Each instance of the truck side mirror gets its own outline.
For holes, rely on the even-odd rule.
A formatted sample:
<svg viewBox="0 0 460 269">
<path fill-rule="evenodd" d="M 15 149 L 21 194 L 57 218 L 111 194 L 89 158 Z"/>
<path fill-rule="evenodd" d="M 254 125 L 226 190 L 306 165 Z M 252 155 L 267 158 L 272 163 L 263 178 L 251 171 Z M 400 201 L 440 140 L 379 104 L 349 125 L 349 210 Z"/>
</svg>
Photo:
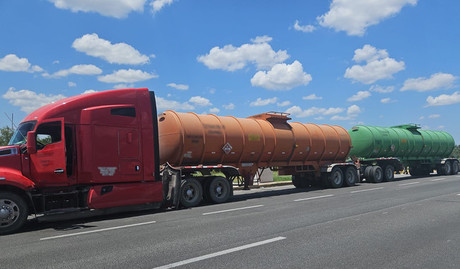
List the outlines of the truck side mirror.
<svg viewBox="0 0 460 269">
<path fill-rule="evenodd" d="M 31 131 L 27 133 L 27 150 L 29 154 L 33 154 L 36 153 L 36 139 L 35 132 Z"/>
</svg>

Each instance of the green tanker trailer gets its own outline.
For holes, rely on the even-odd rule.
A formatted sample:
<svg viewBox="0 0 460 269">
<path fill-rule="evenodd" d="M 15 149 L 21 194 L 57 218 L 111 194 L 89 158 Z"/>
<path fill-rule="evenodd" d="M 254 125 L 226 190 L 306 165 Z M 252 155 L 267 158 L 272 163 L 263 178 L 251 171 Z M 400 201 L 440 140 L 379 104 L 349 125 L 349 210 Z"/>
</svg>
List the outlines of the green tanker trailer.
<svg viewBox="0 0 460 269">
<path fill-rule="evenodd" d="M 455 146 L 455 142 L 452 136 L 446 132 L 438 131 L 421 130 L 418 125 L 410 124 L 386 128 L 360 125 L 354 127 L 348 131 L 352 142 L 352 148 L 349 154 L 350 158 L 358 165 L 362 178 L 368 181 L 377 183 L 383 181 L 393 181 L 395 169 L 399 171 L 408 166 L 411 176 L 425 176 L 436 170 L 438 174 L 443 175 L 457 174 L 459 170 L 459 160 L 454 158 L 449 158 Z"/>
</svg>

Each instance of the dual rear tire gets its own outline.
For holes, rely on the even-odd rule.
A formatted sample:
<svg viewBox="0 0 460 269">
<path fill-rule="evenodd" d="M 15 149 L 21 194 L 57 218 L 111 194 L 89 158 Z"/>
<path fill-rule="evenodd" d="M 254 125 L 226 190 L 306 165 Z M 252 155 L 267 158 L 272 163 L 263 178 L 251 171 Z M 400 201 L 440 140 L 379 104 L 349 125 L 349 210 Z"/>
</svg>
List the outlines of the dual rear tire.
<svg viewBox="0 0 460 269">
<path fill-rule="evenodd" d="M 182 181 L 181 185 L 180 196 L 180 200 L 181 204 L 185 207 L 194 207 L 200 204 L 203 198 L 207 201 L 214 203 L 222 203 L 227 201 L 231 197 L 232 193 L 232 186 L 229 181 L 223 177 L 216 176 L 208 178 L 204 182 L 204 189 L 201 182 L 194 178 L 189 178 Z"/>
</svg>

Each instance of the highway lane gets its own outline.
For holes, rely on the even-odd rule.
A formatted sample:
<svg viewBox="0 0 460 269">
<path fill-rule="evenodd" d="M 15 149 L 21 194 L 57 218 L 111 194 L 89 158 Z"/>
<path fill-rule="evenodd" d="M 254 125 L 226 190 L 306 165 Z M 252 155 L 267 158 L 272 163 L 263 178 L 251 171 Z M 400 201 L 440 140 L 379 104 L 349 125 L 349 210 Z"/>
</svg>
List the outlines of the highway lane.
<svg viewBox="0 0 460 269">
<path fill-rule="evenodd" d="M 422 268 L 460 268 L 460 191 L 460 175 L 452 176 L 418 178 L 404 177 L 389 183 L 375 184 L 361 184 L 352 188 L 298 190 L 291 186 L 278 187 L 235 192 L 234 202 L 217 205 L 209 205 L 185 210 L 137 212 L 61 222 L 43 223 L 29 227 L 26 232 L 0 237 L 0 268 L 213 268 L 239 267 L 244 268 L 353 268 Z"/>
</svg>

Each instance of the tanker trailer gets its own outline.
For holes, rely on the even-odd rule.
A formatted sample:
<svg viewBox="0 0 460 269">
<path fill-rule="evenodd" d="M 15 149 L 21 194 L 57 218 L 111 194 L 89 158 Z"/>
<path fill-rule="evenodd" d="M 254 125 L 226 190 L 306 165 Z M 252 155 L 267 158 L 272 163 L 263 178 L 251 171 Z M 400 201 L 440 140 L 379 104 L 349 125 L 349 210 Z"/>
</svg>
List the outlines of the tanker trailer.
<svg viewBox="0 0 460 269">
<path fill-rule="evenodd" d="M 394 177 L 394 171 L 409 167 L 411 176 L 426 176 L 435 170 L 441 175 L 457 174 L 459 169 L 459 161 L 454 158 L 448 158 L 454 149 L 455 143 L 453 137 L 446 132 L 440 131 L 420 130 L 420 126 L 413 124 L 407 124 L 387 128 L 385 127 L 380 127 L 359 125 L 352 128 L 348 131 L 353 145 L 349 155 L 355 162 L 359 162 L 361 176 L 369 181 L 377 183 L 383 181 L 391 181 Z"/>
<path fill-rule="evenodd" d="M 307 187 L 313 181 L 323 180 L 327 185 L 335 188 L 354 185 L 358 180 L 357 168 L 353 163 L 344 163 L 351 147 L 351 140 L 346 130 L 338 126 L 294 123 L 288 123 L 289 118 L 287 113 L 270 112 L 245 118 L 238 118 L 230 116 L 200 115 L 193 113 L 180 113 L 172 111 L 167 111 L 159 115 L 159 129 L 160 163 L 166 164 L 177 171 L 181 171 L 181 176 L 184 190 L 182 196 L 189 196 L 190 200 L 204 191 L 204 197 L 216 202 L 216 197 L 220 195 L 226 199 L 232 187 L 232 181 L 240 176 L 244 178 L 245 188 L 247 188 L 259 168 L 276 168 L 280 175 L 292 175 L 293 184 L 298 188 Z M 225 176 L 216 176 L 211 170 L 219 171 Z M 235 167 L 238 172 L 231 171 L 230 167 Z M 181 201 L 187 198 L 181 197 Z M 200 172 L 197 176 L 196 170 Z"/>
</svg>

